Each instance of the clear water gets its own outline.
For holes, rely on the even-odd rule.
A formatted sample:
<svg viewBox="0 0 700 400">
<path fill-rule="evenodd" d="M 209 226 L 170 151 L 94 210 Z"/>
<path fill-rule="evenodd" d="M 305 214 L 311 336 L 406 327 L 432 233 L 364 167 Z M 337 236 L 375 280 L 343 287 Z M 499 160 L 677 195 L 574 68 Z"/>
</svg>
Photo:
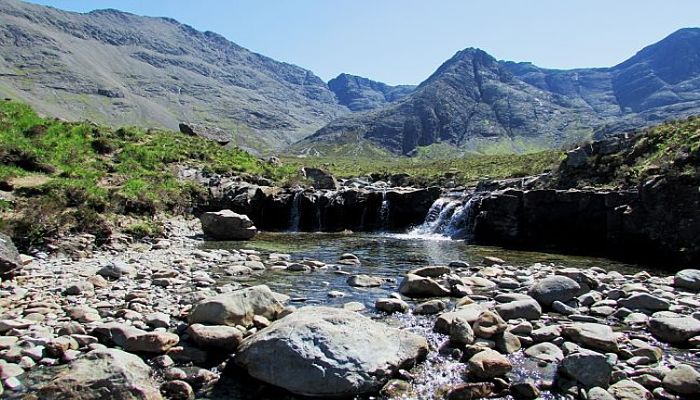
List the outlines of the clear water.
<svg viewBox="0 0 700 400">
<path fill-rule="evenodd" d="M 457 259 L 478 266 L 485 255 L 502 258 L 510 265 L 527 267 L 537 262 L 583 268 L 596 267 L 628 273 L 640 272 L 641 268 L 600 258 L 576 257 L 555 254 L 513 251 L 500 248 L 475 246 L 462 241 L 450 240 L 444 236 L 432 233 L 419 234 L 415 232 L 409 234 L 357 234 L 289 233 L 263 233 L 250 242 L 206 242 L 201 246 L 206 249 L 255 249 L 265 255 L 274 252 L 291 254 L 294 261 L 308 259 L 323 261 L 330 265 L 328 269 L 309 272 L 276 272 L 270 271 L 244 278 L 235 278 L 239 282 L 251 285 L 265 283 L 274 290 L 291 296 L 295 305 L 321 305 L 339 306 L 352 301 L 365 304 L 364 314 L 394 326 L 409 329 L 428 338 L 432 348 L 428 360 L 413 371 L 415 396 L 419 398 L 432 398 L 440 386 L 456 384 L 463 381 L 464 364 L 438 352 L 447 340 L 446 336 L 432 332 L 434 317 L 403 315 L 388 316 L 374 311 L 374 301 L 396 291 L 401 279 L 408 270 L 427 265 L 445 265 Z M 295 398 L 243 378 L 226 376 L 207 397 L 211 399 Z M 515 381 L 529 378 L 551 380 L 556 368 L 542 367 L 527 359 L 519 352 L 510 356 L 515 368 L 510 378 Z M 364 274 L 386 278 L 386 283 L 378 288 L 353 288 L 346 283 L 349 274 Z M 357 266 L 333 266 L 343 253 L 354 253 L 363 263 Z M 343 298 L 328 298 L 328 291 L 340 291 L 346 294 Z M 555 399 L 559 396 L 546 392 L 542 398 Z M 228 282 L 222 278 L 221 284 Z"/>
</svg>

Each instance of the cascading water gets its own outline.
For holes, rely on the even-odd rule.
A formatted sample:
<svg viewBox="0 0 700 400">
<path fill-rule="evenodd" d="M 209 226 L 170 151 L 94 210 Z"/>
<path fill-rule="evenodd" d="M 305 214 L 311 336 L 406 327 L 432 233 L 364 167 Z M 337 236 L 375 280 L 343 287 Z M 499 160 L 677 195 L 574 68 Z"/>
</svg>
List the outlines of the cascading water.
<svg viewBox="0 0 700 400">
<path fill-rule="evenodd" d="M 389 202 L 386 194 L 386 190 L 382 190 L 382 200 L 380 209 L 379 214 L 379 228 L 382 230 L 387 230 L 388 226 L 389 218 Z"/>
<path fill-rule="evenodd" d="M 300 227 L 300 222 L 301 218 L 300 209 L 303 191 L 299 191 L 295 192 L 292 203 L 292 206 L 290 216 L 290 231 L 294 232 L 298 232 Z"/>
<path fill-rule="evenodd" d="M 409 231 L 409 236 L 433 236 L 456 239 L 470 239 L 474 220 L 473 209 L 477 198 L 471 193 L 447 196 L 437 199 L 430 208 L 423 224 Z"/>
</svg>

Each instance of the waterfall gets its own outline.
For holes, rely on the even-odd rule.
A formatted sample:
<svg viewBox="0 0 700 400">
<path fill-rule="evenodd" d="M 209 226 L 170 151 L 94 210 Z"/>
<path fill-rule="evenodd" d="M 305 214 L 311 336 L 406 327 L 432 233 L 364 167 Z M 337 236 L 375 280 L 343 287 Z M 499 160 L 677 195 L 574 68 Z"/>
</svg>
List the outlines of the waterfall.
<svg viewBox="0 0 700 400">
<path fill-rule="evenodd" d="M 445 196 L 438 199 L 433 203 L 427 214 L 423 224 L 412 229 L 408 234 L 412 236 L 439 236 L 457 239 L 470 239 L 475 217 L 473 210 L 477 198 L 470 193 L 465 194 Z"/>
<path fill-rule="evenodd" d="M 292 206 L 290 214 L 290 231 L 294 232 L 298 232 L 300 227 L 300 219 L 301 217 L 300 212 L 300 208 L 302 197 L 303 190 L 295 192 L 293 199 Z"/>
<path fill-rule="evenodd" d="M 389 218 L 389 202 L 386 194 L 386 190 L 382 190 L 382 199 L 381 206 L 379 212 L 379 228 L 382 230 L 387 230 L 388 226 Z"/>
</svg>

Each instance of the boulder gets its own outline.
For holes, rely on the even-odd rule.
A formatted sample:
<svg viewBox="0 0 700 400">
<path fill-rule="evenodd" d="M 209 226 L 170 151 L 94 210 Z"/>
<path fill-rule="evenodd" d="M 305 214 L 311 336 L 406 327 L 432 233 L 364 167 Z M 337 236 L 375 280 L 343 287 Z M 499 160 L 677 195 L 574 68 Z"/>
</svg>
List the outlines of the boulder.
<svg viewBox="0 0 700 400">
<path fill-rule="evenodd" d="M 38 397 L 42 399 L 53 400 L 71 399 L 76 400 L 96 400 L 100 399 L 121 400 L 158 400 L 162 399 L 159 389 L 151 378 L 151 368 L 142 361 L 139 357 L 117 349 L 103 349 L 91 351 L 81 358 L 70 364 L 69 368 L 60 372 L 38 390 Z"/>
<path fill-rule="evenodd" d="M 523 318 L 529 320 L 536 320 L 540 318 L 542 313 L 542 309 L 539 303 L 533 299 L 528 300 L 521 300 L 500 304 L 495 307 L 497 312 L 503 319 L 507 320 Z"/>
<path fill-rule="evenodd" d="M 486 349 L 471 357 L 467 363 L 469 373 L 481 379 L 490 379 L 504 375 L 512 370 L 512 364 L 507 358 L 498 352 L 490 349 Z"/>
<path fill-rule="evenodd" d="M 656 296 L 651 295 L 647 293 L 636 293 L 624 299 L 618 300 L 618 305 L 632 310 L 643 309 L 653 311 L 661 311 L 668 310 L 672 304 L 669 301 Z"/>
<path fill-rule="evenodd" d="M 594 323 L 576 323 L 578 324 L 567 325 L 562 328 L 562 334 L 574 342 L 588 348 L 605 352 L 617 352 L 618 348 L 617 339 L 610 326 Z"/>
<path fill-rule="evenodd" d="M 449 329 L 449 337 L 451 344 L 459 346 L 464 345 L 468 345 L 473 343 L 475 339 L 474 333 L 472 328 L 468 322 L 458 317 L 451 322 Z"/>
<path fill-rule="evenodd" d="M 277 299 L 274 293 L 265 285 L 259 285 L 204 299 L 195 305 L 190 312 L 188 319 L 190 324 L 200 323 L 214 325 L 226 325 L 231 326 L 240 325 L 248 327 L 253 325 L 253 316 L 262 316 L 273 321 L 284 308 Z"/>
<path fill-rule="evenodd" d="M 230 210 L 224 210 L 217 212 L 206 212 L 199 216 L 204 234 L 216 240 L 248 240 L 253 238 L 256 234 L 257 230 L 248 216 L 236 213 Z"/>
<path fill-rule="evenodd" d="M 325 307 L 304 307 L 244 340 L 235 359 L 236 364 L 246 369 L 250 375 L 269 384 L 281 387 L 295 394 L 316 397 L 349 397 L 359 394 L 377 392 L 399 368 L 409 368 L 419 361 L 424 359 L 428 351 L 427 341 L 422 337 L 404 330 L 392 328 L 350 311 Z"/>
<path fill-rule="evenodd" d="M 206 126 L 201 124 L 191 123 L 180 123 L 179 128 L 180 132 L 191 136 L 198 136 L 218 143 L 222 145 L 225 145 L 232 141 L 233 137 L 232 133 L 219 128 Z"/>
<path fill-rule="evenodd" d="M 686 364 L 680 364 L 665 375 L 663 379 L 663 387 L 670 392 L 682 396 L 696 396 L 700 395 L 700 373 L 692 367 Z"/>
<path fill-rule="evenodd" d="M 552 343 L 544 342 L 530 347 L 525 350 L 525 354 L 530 357 L 534 358 L 540 361 L 551 363 L 557 363 L 563 360 L 564 356 L 563 351 L 558 347 Z"/>
<path fill-rule="evenodd" d="M 658 339 L 664 342 L 675 344 L 683 344 L 693 337 L 700 335 L 700 321 L 691 317 L 652 317 L 648 322 L 648 327 L 651 333 Z"/>
<path fill-rule="evenodd" d="M 550 306 L 556 301 L 566 302 L 572 299 L 579 294 L 580 286 L 577 282 L 570 278 L 563 276 L 552 276 L 536 282 L 530 289 L 528 294 L 542 305 L 548 307 Z"/>
<path fill-rule="evenodd" d="M 700 270 L 696 269 L 685 269 L 685 270 L 678 271 L 674 277 L 674 285 L 675 287 L 692 291 L 700 291 Z"/>
<path fill-rule="evenodd" d="M 477 337 L 488 339 L 505 331 L 509 325 L 496 313 L 492 311 L 483 311 L 478 317 L 473 326 L 474 332 Z"/>
<path fill-rule="evenodd" d="M 399 286 L 399 292 L 405 296 L 417 298 L 420 297 L 431 297 L 450 296 L 451 291 L 431 278 L 427 277 L 420 277 L 422 276 L 408 273 Z"/>
<path fill-rule="evenodd" d="M 194 324 L 188 327 L 187 332 L 192 340 L 198 347 L 208 349 L 208 348 L 226 351 L 227 352 L 234 352 L 243 340 L 243 333 L 238 329 L 231 326 L 208 326 L 200 324 Z"/>
<path fill-rule="evenodd" d="M 179 335 L 172 333 L 155 331 L 153 332 L 146 332 L 133 336 L 127 337 L 124 347 L 124 350 L 129 352 L 160 353 L 164 353 L 179 342 Z"/>
<path fill-rule="evenodd" d="M 392 298 L 380 298 L 375 303 L 375 308 L 380 311 L 388 313 L 395 313 L 393 312 L 405 313 L 409 311 L 409 305 L 404 301 L 400 299 Z"/>
<path fill-rule="evenodd" d="M 353 275 L 347 279 L 347 284 L 354 287 L 377 287 L 381 286 L 383 282 L 381 278 L 377 277 L 373 277 L 368 275 L 360 274 L 362 275 Z"/>
<path fill-rule="evenodd" d="M 443 313 L 438 316 L 434 328 L 435 331 L 440 333 L 449 334 L 450 325 L 456 318 L 460 318 L 469 323 L 474 323 L 483 312 L 489 309 L 489 303 L 473 303 L 462 307 L 460 307 L 453 311 Z"/>
<path fill-rule="evenodd" d="M 19 253 L 10 238 L 0 232 L 0 275 L 10 274 L 20 269 L 23 265 Z"/>
<path fill-rule="evenodd" d="M 605 355 L 599 353 L 586 351 L 587 352 L 575 353 L 564 358 L 560 366 L 561 371 L 567 376 L 575 380 L 582 386 L 587 389 L 598 386 L 603 388 L 608 387 L 612 374 L 612 368 Z"/>
<path fill-rule="evenodd" d="M 608 392 L 614 396 L 616 400 L 653 400 L 654 398 L 651 392 L 638 383 L 631 380 L 626 379 L 617 382 L 608 388 Z"/>
<path fill-rule="evenodd" d="M 339 189 L 339 185 L 335 177 L 326 171 L 316 168 L 305 167 L 302 171 L 305 177 L 313 182 L 313 188 L 318 189 L 337 190 Z"/>
</svg>

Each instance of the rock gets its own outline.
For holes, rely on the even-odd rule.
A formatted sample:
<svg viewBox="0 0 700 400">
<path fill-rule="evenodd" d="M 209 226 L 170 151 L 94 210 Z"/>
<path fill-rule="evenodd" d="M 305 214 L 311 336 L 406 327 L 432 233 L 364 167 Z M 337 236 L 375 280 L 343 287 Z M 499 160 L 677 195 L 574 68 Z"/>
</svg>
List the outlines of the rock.
<svg viewBox="0 0 700 400">
<path fill-rule="evenodd" d="M 306 167 L 302 169 L 302 171 L 305 177 L 313 182 L 313 187 L 317 189 L 338 190 L 340 186 L 334 176 L 327 172 L 321 169 L 317 168 Z"/>
<path fill-rule="evenodd" d="M 0 363 L 0 379 L 5 380 L 5 379 L 15 377 L 24 374 L 24 369 L 20 365 L 13 363 L 9 363 L 2 360 Z"/>
<path fill-rule="evenodd" d="M 4 234 L 0 233 L 0 276 L 12 274 L 22 268 L 23 264 L 19 254 L 10 237 Z"/>
<path fill-rule="evenodd" d="M 283 305 L 277 300 L 273 292 L 264 284 L 219 295 L 205 299 L 195 305 L 188 316 L 188 320 L 190 324 L 200 323 L 204 324 L 236 326 L 234 325 L 251 326 L 255 315 L 260 315 L 272 320 L 284 309 Z"/>
<path fill-rule="evenodd" d="M 491 256 L 487 256 L 483 257 L 483 264 L 489 266 L 497 265 L 501 265 L 506 264 L 504 260 L 500 258 Z"/>
<path fill-rule="evenodd" d="M 450 296 L 450 290 L 428 277 L 423 277 L 408 273 L 399 286 L 399 292 L 404 295 L 410 297 L 433 297 Z"/>
<path fill-rule="evenodd" d="M 606 352 L 618 352 L 618 346 L 616 337 L 610 326 L 593 323 L 579 323 L 562 327 L 562 332 L 563 336 L 567 337 L 574 342 L 591 349 Z"/>
<path fill-rule="evenodd" d="M 651 333 L 658 339 L 664 342 L 675 344 L 683 344 L 693 337 L 700 335 L 700 321 L 691 317 L 652 317 L 648 322 L 648 327 Z"/>
<path fill-rule="evenodd" d="M 474 343 L 475 337 L 473 330 L 470 324 L 466 321 L 458 317 L 453 319 L 449 329 L 449 338 L 451 343 L 455 345 L 460 346 L 468 345 Z"/>
<path fill-rule="evenodd" d="M 130 352 L 137 352 L 154 353 L 159 354 L 164 353 L 179 342 L 179 336 L 172 333 L 155 331 L 153 332 L 146 332 L 133 336 L 128 336 L 123 350 Z"/>
<path fill-rule="evenodd" d="M 375 303 L 375 308 L 380 311 L 388 313 L 395 313 L 393 312 L 405 313 L 409 311 L 409 305 L 404 301 L 400 299 L 392 298 L 384 298 L 378 299 Z"/>
<path fill-rule="evenodd" d="M 562 350 L 558 347 L 551 343 L 545 342 L 534 345 L 530 347 L 525 350 L 525 354 L 529 356 L 538 360 L 550 363 L 557 363 L 564 359 L 564 355 Z"/>
<path fill-rule="evenodd" d="M 81 282 L 77 282 L 70 285 L 64 290 L 63 295 L 82 295 L 87 294 L 94 293 L 94 286 L 92 283 L 85 281 Z"/>
<path fill-rule="evenodd" d="M 662 382 L 663 388 L 674 394 L 685 396 L 696 396 L 700 395 L 700 373 L 692 367 L 686 364 L 679 364 L 665 375 Z"/>
<path fill-rule="evenodd" d="M 512 365 L 507 358 L 496 351 L 489 349 L 485 349 L 470 358 L 467 364 L 469 373 L 481 379 L 491 379 L 500 376 L 502 376 L 511 371 Z"/>
<path fill-rule="evenodd" d="M 444 266 L 427 266 L 411 270 L 409 273 L 424 277 L 428 277 L 435 278 L 448 274 L 452 272 L 451 268 Z"/>
<path fill-rule="evenodd" d="M 502 334 L 496 335 L 493 339 L 495 342 L 496 349 L 500 352 L 506 354 L 511 354 L 516 352 L 520 350 L 522 346 L 520 340 L 517 336 L 512 333 L 508 331 L 504 331 Z"/>
<path fill-rule="evenodd" d="M 355 313 L 344 310 L 324 307 L 304 307 L 244 340 L 235 359 L 236 363 L 247 370 L 250 376 L 300 395 L 320 397 L 341 397 L 378 391 L 398 368 L 408 368 L 426 356 L 429 347 L 425 339 L 408 331 L 391 328 Z"/>
<path fill-rule="evenodd" d="M 554 301 L 551 305 L 551 309 L 555 312 L 556 312 L 560 314 L 570 316 L 576 313 L 576 309 L 567 305 L 564 303 L 560 301 Z"/>
<path fill-rule="evenodd" d="M 194 391 L 191 386 L 187 382 L 180 380 L 172 380 L 161 385 L 161 390 L 166 397 L 171 400 L 195 400 L 195 395 Z"/>
<path fill-rule="evenodd" d="M 515 399 L 531 400 L 540 397 L 540 391 L 534 382 L 529 381 L 525 381 L 521 382 L 514 383 L 510 385 L 510 389 L 511 393 Z"/>
<path fill-rule="evenodd" d="M 485 311 L 480 314 L 475 322 L 473 327 L 475 335 L 480 338 L 488 339 L 505 331 L 508 325 L 499 315 L 491 311 Z"/>
<path fill-rule="evenodd" d="M 581 288 L 577 282 L 570 278 L 563 276 L 551 276 L 535 283 L 527 293 L 542 305 L 547 307 L 551 306 L 553 302 L 557 301 L 566 302 L 572 299 L 578 295 Z"/>
<path fill-rule="evenodd" d="M 233 140 L 233 134 L 222 129 L 194 123 L 179 123 L 179 131 L 187 135 L 194 136 L 198 136 L 218 143 L 222 145 L 227 144 Z"/>
<path fill-rule="evenodd" d="M 608 387 L 612 374 L 612 368 L 605 355 L 594 352 L 587 351 L 580 353 L 575 353 L 568 356 L 563 359 L 560 366 L 562 372 L 566 375 L 575 380 L 582 386 L 587 389 L 598 386 L 604 388 Z"/>
<path fill-rule="evenodd" d="M 497 305 L 495 308 L 498 313 L 503 319 L 508 320 L 523 318 L 529 320 L 536 320 L 540 318 L 542 313 L 542 309 L 538 302 L 533 299 L 531 300 L 524 300 L 514 301 Z"/>
<path fill-rule="evenodd" d="M 692 291 L 700 291 L 700 270 L 694 269 L 686 269 L 684 270 L 678 271 L 674 277 L 674 286 L 678 288 L 685 289 Z"/>
<path fill-rule="evenodd" d="M 223 210 L 218 212 L 206 212 L 199 216 L 204 234 L 216 240 L 248 240 L 253 238 L 258 230 L 253 226 L 253 222 L 245 215 L 235 213 L 230 210 Z"/>
<path fill-rule="evenodd" d="M 377 277 L 373 277 L 366 275 L 353 275 L 347 279 L 348 285 L 355 287 L 378 287 L 382 285 L 382 279 Z"/>
<path fill-rule="evenodd" d="M 460 318 L 469 323 L 475 322 L 481 314 L 481 313 L 490 309 L 488 304 L 473 303 L 450 312 L 446 312 L 439 315 L 436 321 L 434 328 L 436 332 L 447 334 L 449 333 L 450 325 L 455 318 Z"/>
<path fill-rule="evenodd" d="M 588 400 L 616 400 L 614 396 L 612 395 L 606 390 L 600 387 L 594 387 L 589 390 L 587 394 L 588 396 Z"/>
<path fill-rule="evenodd" d="M 438 314 L 446 309 L 446 305 L 444 301 L 440 300 L 432 300 L 419 304 L 414 310 L 414 314 L 421 315 L 427 315 Z"/>
<path fill-rule="evenodd" d="M 490 382 L 471 382 L 469 383 L 461 383 L 450 389 L 446 396 L 446 400 L 468 400 L 486 398 L 492 397 L 496 389 L 495 384 Z"/>
<path fill-rule="evenodd" d="M 150 377 L 151 369 L 137 356 L 115 349 L 103 349 L 90 351 L 83 357 L 71 363 L 68 369 L 60 372 L 46 384 L 39 388 L 38 393 L 39 398 L 50 400 L 68 399 L 81 400 L 107 399 L 118 400 L 158 400 L 163 399 L 155 383 Z"/>
<path fill-rule="evenodd" d="M 398 379 L 392 379 L 383 386 L 379 393 L 382 398 L 415 398 L 415 394 L 410 383 L 406 381 Z"/>
<path fill-rule="evenodd" d="M 147 325 L 153 328 L 168 328 L 170 324 L 170 315 L 160 312 L 155 312 L 145 316 L 145 321 Z"/>
<path fill-rule="evenodd" d="M 670 302 L 664 299 L 645 293 L 637 293 L 627 298 L 618 300 L 618 305 L 633 310 L 640 309 L 644 309 L 652 311 L 659 311 L 668 310 L 670 307 Z"/>
<path fill-rule="evenodd" d="M 99 270 L 98 270 L 97 274 L 105 278 L 111 278 L 118 279 L 124 276 L 131 277 L 136 275 L 136 271 L 133 266 L 127 264 L 122 262 L 112 262 L 104 266 Z"/>
<path fill-rule="evenodd" d="M 614 396 L 616 400 L 651 400 L 655 398 L 648 390 L 641 385 L 631 380 L 621 380 L 612 385 L 608 388 L 608 392 Z"/>
<path fill-rule="evenodd" d="M 121 347 L 125 347 L 128 338 L 137 336 L 144 333 L 144 331 L 129 325 L 115 322 L 111 322 L 95 327 L 91 333 L 91 335 L 99 339 L 101 343 L 112 344 Z"/>
</svg>

